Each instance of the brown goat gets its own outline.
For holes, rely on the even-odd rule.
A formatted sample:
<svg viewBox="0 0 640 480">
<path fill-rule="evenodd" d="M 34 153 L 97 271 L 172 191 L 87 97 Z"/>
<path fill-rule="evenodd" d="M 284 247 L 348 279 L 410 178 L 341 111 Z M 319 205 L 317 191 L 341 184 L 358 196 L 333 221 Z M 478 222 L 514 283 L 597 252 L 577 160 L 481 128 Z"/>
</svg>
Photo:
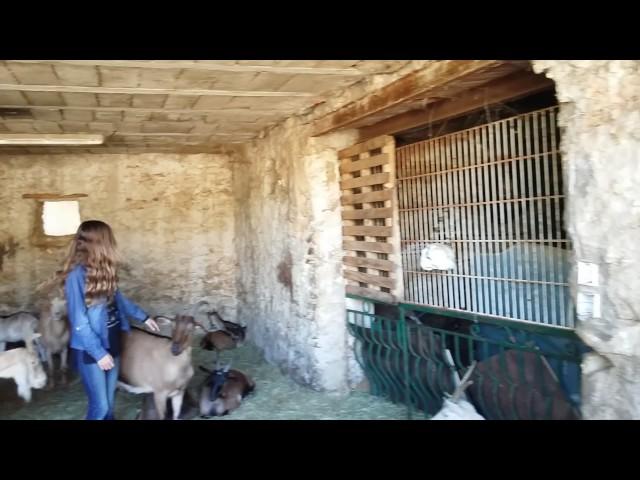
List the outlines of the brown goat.
<svg viewBox="0 0 640 480">
<path fill-rule="evenodd" d="M 172 337 L 169 338 L 133 327 L 129 333 L 123 335 L 120 376 L 119 386 L 132 393 L 153 393 L 155 405 L 159 418 L 164 418 L 167 410 L 167 399 L 171 398 L 173 410 L 173 419 L 177 420 L 180 414 L 184 395 L 188 384 L 193 376 L 194 372 L 191 362 L 193 333 L 196 327 L 205 328 L 195 322 L 193 316 L 179 315 L 175 317 Z"/>
<path fill-rule="evenodd" d="M 235 349 L 239 344 L 239 339 L 229 332 L 222 330 L 217 330 L 219 331 L 207 332 L 202 340 L 200 345 L 203 349 L 216 352 L 216 361 L 221 351 L 222 351 Z"/>
<path fill-rule="evenodd" d="M 201 342 L 201 348 L 211 351 L 212 350 L 216 352 L 216 362 L 221 351 L 230 350 L 234 349 L 242 345 L 245 339 L 246 333 L 246 327 L 232 322 L 225 321 L 216 311 L 208 312 L 210 324 L 217 323 L 223 326 L 223 329 L 211 331 L 207 333 Z M 210 317 L 215 317 L 219 322 L 212 322 Z"/>
<path fill-rule="evenodd" d="M 245 339 L 247 326 L 224 320 L 218 312 L 214 310 L 215 311 L 207 312 L 207 314 L 210 324 L 216 324 L 220 326 L 222 330 L 226 331 L 238 338 L 242 343 Z M 213 320 L 212 317 L 215 317 L 216 320 Z"/>
<path fill-rule="evenodd" d="M 141 408 L 135 419 L 137 420 L 160 420 L 155 405 L 153 393 L 147 393 L 142 395 L 143 397 Z M 181 410 L 178 417 L 181 420 L 188 420 L 194 418 L 198 413 L 198 404 L 187 389 L 185 392 Z M 166 404 L 167 408 L 164 420 L 168 420 L 173 418 L 172 403 L 168 398 Z"/>
<path fill-rule="evenodd" d="M 203 417 L 226 415 L 239 407 L 243 399 L 255 389 L 255 383 L 249 376 L 238 370 L 230 370 L 230 363 L 224 369 L 216 365 L 216 369 L 212 372 L 200 367 L 203 370 L 210 374 L 201 387 L 200 398 L 200 415 Z"/>
</svg>

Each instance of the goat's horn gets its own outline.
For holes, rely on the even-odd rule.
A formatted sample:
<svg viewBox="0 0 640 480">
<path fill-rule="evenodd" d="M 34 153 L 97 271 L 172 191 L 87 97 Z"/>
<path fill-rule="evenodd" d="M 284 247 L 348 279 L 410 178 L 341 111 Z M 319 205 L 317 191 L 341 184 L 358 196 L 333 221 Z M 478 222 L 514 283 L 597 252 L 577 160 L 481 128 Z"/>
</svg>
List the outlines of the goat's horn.
<svg viewBox="0 0 640 480">
<path fill-rule="evenodd" d="M 459 397 L 460 397 L 467 387 L 469 387 L 474 382 L 469 380 L 473 371 L 476 367 L 477 361 L 474 361 L 465 374 L 462 379 L 460 383 L 457 387 L 454 392 L 451 396 L 451 401 L 457 401 Z"/>
</svg>

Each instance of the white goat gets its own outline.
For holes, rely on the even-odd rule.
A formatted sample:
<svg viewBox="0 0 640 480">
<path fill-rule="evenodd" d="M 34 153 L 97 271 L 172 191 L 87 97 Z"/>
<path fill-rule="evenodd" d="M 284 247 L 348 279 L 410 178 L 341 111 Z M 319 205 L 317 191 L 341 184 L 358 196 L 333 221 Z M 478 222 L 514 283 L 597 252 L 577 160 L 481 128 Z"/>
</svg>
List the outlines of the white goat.
<svg viewBox="0 0 640 480">
<path fill-rule="evenodd" d="M 437 270 L 453 270 L 456 266 L 454 250 L 449 245 L 443 244 L 429 244 L 421 251 L 420 262 L 421 269 L 428 271 Z"/>
<path fill-rule="evenodd" d="M 32 314 L 27 312 L 19 312 L 8 315 L 0 315 L 0 352 L 4 351 L 7 342 L 26 342 L 28 338 L 33 338 L 38 326 L 38 318 Z"/>
<path fill-rule="evenodd" d="M 70 331 L 67 317 L 66 302 L 64 296 L 60 294 L 59 295 L 48 297 L 42 304 L 40 314 L 39 332 L 42 334 L 42 343 L 48 368 L 48 374 L 51 388 L 54 386 L 54 361 L 53 357 L 56 353 L 60 355 L 60 368 L 62 376 L 62 382 L 66 383 L 67 379 L 68 361 L 68 351 L 70 336 Z"/>
<path fill-rule="evenodd" d="M 32 397 L 32 389 L 38 389 L 42 388 L 46 385 L 47 377 L 37 354 L 33 348 L 33 341 L 41 335 L 36 334 L 26 340 L 26 348 L 17 348 L 4 352 L 0 352 L 0 378 L 10 378 L 14 380 L 17 386 L 17 392 L 20 397 L 27 402 L 30 402 Z"/>
<path fill-rule="evenodd" d="M 444 399 L 443 405 L 441 409 L 436 415 L 432 417 L 432 420 L 485 420 L 475 409 L 471 403 L 465 399 L 461 398 L 466 388 L 473 383 L 469 379 L 476 365 L 475 361 L 465 374 L 459 385 L 458 384 L 453 394 Z"/>
</svg>

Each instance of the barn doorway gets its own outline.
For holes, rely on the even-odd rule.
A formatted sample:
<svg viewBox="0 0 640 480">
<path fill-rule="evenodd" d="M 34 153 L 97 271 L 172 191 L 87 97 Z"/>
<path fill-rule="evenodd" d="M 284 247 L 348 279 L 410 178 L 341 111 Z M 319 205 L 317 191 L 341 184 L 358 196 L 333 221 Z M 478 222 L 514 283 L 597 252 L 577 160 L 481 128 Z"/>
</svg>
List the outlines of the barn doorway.
<svg viewBox="0 0 640 480">
<path fill-rule="evenodd" d="M 371 392 L 406 404 L 430 417 L 440 409 L 445 392 L 451 392 L 464 373 L 473 365 L 475 386 L 468 392 L 479 412 L 489 419 L 579 419 L 581 354 L 584 348 L 574 332 L 575 312 L 568 282 L 573 260 L 571 244 L 563 225 L 564 189 L 557 102 L 553 86 L 531 94 L 490 104 L 394 134 L 393 172 L 383 179 L 393 183 L 370 188 L 393 193 L 393 202 L 364 205 L 369 220 L 378 217 L 371 209 L 392 210 L 392 220 L 385 220 L 387 238 L 376 238 L 377 244 L 389 244 L 385 254 L 394 257 L 395 268 L 385 264 L 386 273 L 377 273 L 383 280 L 397 274 L 384 291 L 373 270 L 382 266 L 352 259 L 353 253 L 346 252 L 345 267 L 358 266 L 358 273 L 345 273 L 346 279 L 369 283 L 346 286 L 352 302 L 348 311 L 349 328 L 355 339 L 355 355 L 371 384 Z M 431 269 L 420 260 L 432 250 L 447 255 L 451 266 Z M 352 209 L 345 209 L 344 220 L 353 221 Z M 356 251 L 355 257 L 370 256 Z M 345 234 L 356 231 L 345 226 Z"/>
</svg>

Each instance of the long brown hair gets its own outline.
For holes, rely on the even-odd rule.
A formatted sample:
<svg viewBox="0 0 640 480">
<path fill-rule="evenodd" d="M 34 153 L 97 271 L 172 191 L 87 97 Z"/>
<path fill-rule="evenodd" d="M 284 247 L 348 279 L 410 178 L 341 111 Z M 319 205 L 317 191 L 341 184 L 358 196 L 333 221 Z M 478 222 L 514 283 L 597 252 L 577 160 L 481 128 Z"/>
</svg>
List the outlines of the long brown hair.
<svg viewBox="0 0 640 480">
<path fill-rule="evenodd" d="M 117 251 L 117 243 L 109 225 L 99 220 L 90 220 L 84 222 L 80 225 L 74 238 L 71 243 L 68 255 L 63 267 L 62 277 L 64 281 L 70 271 L 78 265 L 84 265 L 87 270 L 85 284 L 85 297 L 88 304 L 94 300 L 105 297 L 112 298 L 117 288 L 117 268 L 120 258 Z"/>
</svg>

